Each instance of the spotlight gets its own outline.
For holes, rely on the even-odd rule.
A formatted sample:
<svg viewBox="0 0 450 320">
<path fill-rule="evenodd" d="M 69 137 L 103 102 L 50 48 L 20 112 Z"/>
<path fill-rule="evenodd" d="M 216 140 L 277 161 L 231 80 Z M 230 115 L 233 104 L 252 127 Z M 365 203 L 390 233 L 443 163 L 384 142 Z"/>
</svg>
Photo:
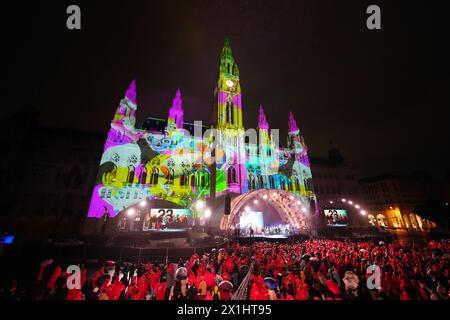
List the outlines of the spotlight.
<svg viewBox="0 0 450 320">
<path fill-rule="evenodd" d="M 306 213 L 307 209 L 306 208 L 302 208 L 302 212 Z"/>
<path fill-rule="evenodd" d="M 204 212 L 204 215 L 206 219 L 210 218 L 211 216 L 211 210 L 210 209 L 206 209 Z"/>
<path fill-rule="evenodd" d="M 132 216 L 133 216 L 135 212 L 133 208 L 132 208 L 127 211 L 127 215 L 131 217 Z"/>
<path fill-rule="evenodd" d="M 250 212 L 251 210 L 252 209 L 248 206 L 246 206 L 245 209 L 246 212 Z"/>
<path fill-rule="evenodd" d="M 366 215 L 366 211 L 365 210 L 361 210 L 360 212 L 362 215 Z"/>
<path fill-rule="evenodd" d="M 353 204 L 353 202 L 352 201 L 348 201 L 349 204 Z"/>
<path fill-rule="evenodd" d="M 267 194 L 264 194 L 263 197 L 265 199 L 267 199 Z"/>
<path fill-rule="evenodd" d="M 256 198 L 254 201 L 254 204 L 258 204 L 258 200 Z"/>
<path fill-rule="evenodd" d="M 289 197 L 291 201 L 292 200 L 295 198 L 292 196 Z"/>
<path fill-rule="evenodd" d="M 332 204 L 335 202 L 331 201 L 328 203 Z"/>
<path fill-rule="evenodd" d="M 197 210 L 200 210 L 204 208 L 205 204 L 202 200 L 197 200 L 195 206 Z"/>
<path fill-rule="evenodd" d="M 355 208 L 359 209 L 361 207 L 359 205 L 355 204 Z"/>
<path fill-rule="evenodd" d="M 140 206 L 143 207 L 145 207 L 147 203 L 145 200 L 141 202 L 140 201 Z"/>
<path fill-rule="evenodd" d="M 297 204 L 300 205 L 301 205 L 301 201 L 297 201 Z"/>
<path fill-rule="evenodd" d="M 346 199 L 344 198 L 340 201 L 345 202 L 346 202 Z"/>
</svg>

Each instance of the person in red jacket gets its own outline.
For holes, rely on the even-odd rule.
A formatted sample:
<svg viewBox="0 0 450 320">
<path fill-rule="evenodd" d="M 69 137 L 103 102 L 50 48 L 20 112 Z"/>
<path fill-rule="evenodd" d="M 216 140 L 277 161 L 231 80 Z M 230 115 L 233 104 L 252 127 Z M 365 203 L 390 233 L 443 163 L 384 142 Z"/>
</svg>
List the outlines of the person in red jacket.
<svg viewBox="0 0 450 320">
<path fill-rule="evenodd" d="M 60 266 L 56 266 L 56 267 L 49 280 L 47 283 L 46 287 L 51 295 L 54 293 L 55 287 L 56 282 L 58 279 L 62 274 L 62 270 Z"/>
<path fill-rule="evenodd" d="M 156 300 L 165 300 L 166 293 L 167 289 L 167 282 L 163 281 L 164 282 L 158 282 L 158 283 L 155 287 L 155 294 Z"/>
</svg>

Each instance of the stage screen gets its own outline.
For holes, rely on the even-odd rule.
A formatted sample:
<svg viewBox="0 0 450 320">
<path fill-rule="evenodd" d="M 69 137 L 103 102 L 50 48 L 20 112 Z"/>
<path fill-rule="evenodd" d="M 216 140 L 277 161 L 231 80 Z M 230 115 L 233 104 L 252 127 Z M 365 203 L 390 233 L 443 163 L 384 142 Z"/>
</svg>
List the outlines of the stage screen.
<svg viewBox="0 0 450 320">
<path fill-rule="evenodd" d="M 261 212 L 250 211 L 248 212 L 243 212 L 240 218 L 240 226 L 241 230 L 247 229 L 251 226 L 255 232 L 256 233 L 257 233 L 261 232 L 264 226 L 263 217 L 263 213 Z"/>
<path fill-rule="evenodd" d="M 187 228 L 192 221 L 192 217 L 191 213 L 189 209 L 173 209 L 153 208 L 146 216 L 143 225 L 143 231 L 155 230 L 168 229 L 174 229 Z"/>
<path fill-rule="evenodd" d="M 334 226 L 338 227 L 343 226 L 347 226 L 348 224 L 348 217 L 347 210 L 341 209 L 327 209 L 329 210 L 324 210 L 325 218 L 326 216 L 327 226 Z"/>
</svg>

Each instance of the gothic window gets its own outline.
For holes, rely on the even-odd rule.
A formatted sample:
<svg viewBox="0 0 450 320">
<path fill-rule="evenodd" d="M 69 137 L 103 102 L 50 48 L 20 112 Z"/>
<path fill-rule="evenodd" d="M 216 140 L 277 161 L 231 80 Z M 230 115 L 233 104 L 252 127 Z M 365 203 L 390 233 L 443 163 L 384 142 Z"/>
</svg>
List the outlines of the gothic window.
<svg viewBox="0 0 450 320">
<path fill-rule="evenodd" d="M 280 177 L 280 189 L 282 190 L 286 190 L 286 184 L 284 180 L 284 178 Z"/>
<path fill-rule="evenodd" d="M 139 178 L 140 184 L 144 184 L 146 183 L 147 175 L 146 169 L 144 168 L 141 173 L 140 176 L 140 180 Z"/>
<path fill-rule="evenodd" d="M 173 185 L 174 179 L 174 171 L 173 169 L 169 169 L 169 173 L 167 177 L 167 184 L 172 185 Z"/>
<path fill-rule="evenodd" d="M 159 173 L 159 169 L 157 168 L 153 168 L 150 180 L 150 184 L 154 185 L 158 184 Z"/>
<path fill-rule="evenodd" d="M 109 176 L 109 180 L 111 183 L 116 181 L 117 172 L 117 168 L 116 165 L 112 171 L 111 171 Z"/>
<path fill-rule="evenodd" d="M 189 176 L 188 178 L 187 172 L 184 172 L 180 177 L 180 186 L 188 186 L 189 184 Z"/>
<path fill-rule="evenodd" d="M 270 186 L 271 189 L 275 189 L 275 183 L 274 178 L 273 176 L 269 176 L 269 180 Z"/>
<path fill-rule="evenodd" d="M 258 176 L 259 184 L 259 188 L 262 189 L 264 188 L 264 180 L 262 175 L 260 175 Z"/>
<path fill-rule="evenodd" d="M 130 184 L 132 184 L 134 180 L 135 176 L 135 171 L 134 167 L 130 167 L 129 170 L 127 181 Z"/>
<path fill-rule="evenodd" d="M 254 190 L 256 189 L 256 176 L 254 174 L 250 174 L 252 175 L 249 175 L 249 189 Z"/>
<path fill-rule="evenodd" d="M 295 178 L 295 183 L 296 191 L 301 191 L 299 180 L 298 178 Z"/>
<path fill-rule="evenodd" d="M 201 177 L 201 186 L 203 189 L 206 185 L 206 180 L 205 175 L 202 174 Z"/>
<path fill-rule="evenodd" d="M 236 169 L 232 166 L 228 168 L 228 172 L 227 175 L 228 173 L 227 181 L 230 185 L 230 183 L 234 183 L 238 182 L 236 180 Z"/>
</svg>

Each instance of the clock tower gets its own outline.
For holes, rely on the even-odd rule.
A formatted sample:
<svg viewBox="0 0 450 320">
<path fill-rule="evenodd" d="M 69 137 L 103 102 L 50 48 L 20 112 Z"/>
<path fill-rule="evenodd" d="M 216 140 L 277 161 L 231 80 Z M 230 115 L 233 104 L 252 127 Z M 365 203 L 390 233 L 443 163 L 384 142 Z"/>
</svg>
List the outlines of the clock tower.
<svg viewBox="0 0 450 320">
<path fill-rule="evenodd" d="M 217 129 L 243 129 L 242 118 L 242 111 L 241 90 L 239 76 L 239 69 L 233 57 L 229 40 L 226 37 L 220 58 L 220 64 L 219 75 L 215 95 L 217 113 Z"/>
<path fill-rule="evenodd" d="M 227 192 L 236 193 L 242 193 L 247 191 L 247 178 L 245 166 L 244 128 L 242 121 L 242 98 L 239 74 L 239 70 L 233 56 L 229 40 L 226 37 L 220 57 L 220 66 L 218 79 L 214 94 L 214 106 L 213 119 L 214 127 L 218 129 L 220 136 L 221 144 L 226 154 L 226 162 L 222 168 L 226 172 Z"/>
</svg>

